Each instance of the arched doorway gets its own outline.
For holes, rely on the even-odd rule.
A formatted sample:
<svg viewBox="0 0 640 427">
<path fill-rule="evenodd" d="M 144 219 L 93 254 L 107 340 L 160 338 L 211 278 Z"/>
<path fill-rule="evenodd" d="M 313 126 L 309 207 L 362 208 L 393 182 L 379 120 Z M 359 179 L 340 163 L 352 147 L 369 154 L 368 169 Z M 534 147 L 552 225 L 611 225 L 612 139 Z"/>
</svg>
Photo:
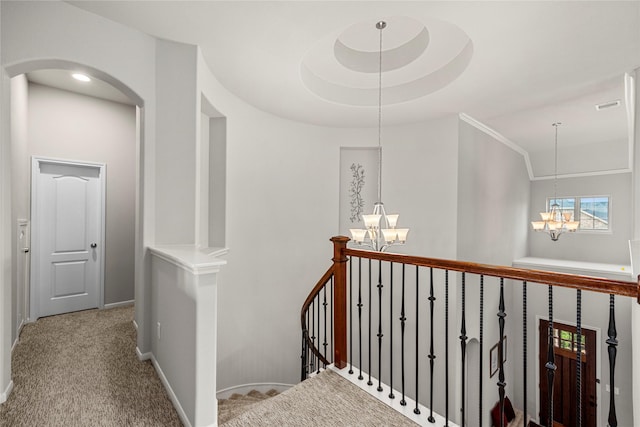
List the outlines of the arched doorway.
<svg viewBox="0 0 640 427">
<path fill-rule="evenodd" d="M 144 297 L 147 293 L 146 278 L 143 266 L 144 252 L 143 231 L 145 222 L 143 217 L 144 207 L 144 165 L 145 161 L 144 150 L 144 131 L 145 115 L 144 100 L 135 91 L 118 79 L 105 72 L 89 66 L 64 60 L 45 59 L 47 60 L 32 60 L 6 66 L 3 74 L 11 78 L 37 70 L 45 69 L 80 70 L 116 88 L 130 99 L 133 105 L 132 109 L 134 116 L 134 170 L 133 187 L 134 211 L 133 215 L 134 253 L 134 287 L 133 298 L 136 303 L 136 323 L 138 327 L 138 348 L 145 349 L 145 320 L 147 316 L 146 301 Z M 11 216 L 10 227 L 13 238 L 11 250 L 11 280 L 13 288 L 11 304 L 7 304 L 8 310 L 3 313 L 2 319 L 3 343 L 13 343 L 12 335 L 16 334 L 15 326 L 19 325 L 18 310 L 25 311 L 29 309 L 18 303 L 17 298 L 28 298 L 28 292 L 17 293 L 16 273 L 18 262 L 17 254 L 20 252 L 16 221 L 17 216 L 14 212 Z M 2 369 L 10 375 L 10 357 L 11 345 L 2 347 Z M 2 140 L 4 154 L 12 152 L 5 144 L 11 145 L 14 136 L 13 132 Z M 9 204 L 9 209 L 4 208 L 3 213 L 14 211 L 15 194 L 9 197 L 4 196 L 5 203 Z M 2 158 L 3 166 L 11 164 L 11 169 L 24 167 L 24 165 L 14 166 L 13 157 L 6 156 Z M 5 112 L 2 116 L 3 125 L 11 125 Z M 16 101 L 9 90 L 4 92 L 11 102 Z M 3 401 L 8 395 L 11 388 L 11 383 L 3 395 Z M 19 189 L 28 194 L 29 190 Z M 19 190 L 12 189 L 11 194 Z M 2 83 L 6 89 L 6 83 Z"/>
</svg>

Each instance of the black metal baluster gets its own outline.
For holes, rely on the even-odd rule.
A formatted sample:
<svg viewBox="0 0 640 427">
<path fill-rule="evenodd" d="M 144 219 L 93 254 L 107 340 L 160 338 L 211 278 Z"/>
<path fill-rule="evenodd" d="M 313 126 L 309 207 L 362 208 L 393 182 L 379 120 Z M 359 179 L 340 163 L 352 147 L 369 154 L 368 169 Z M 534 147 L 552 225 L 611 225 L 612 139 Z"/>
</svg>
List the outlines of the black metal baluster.
<svg viewBox="0 0 640 427">
<path fill-rule="evenodd" d="M 315 347 L 315 304 L 316 298 L 314 297 L 312 301 L 311 308 L 312 306 L 311 315 L 311 340 L 314 347 Z M 316 355 L 312 351 L 310 366 L 310 372 L 314 372 L 315 363 L 315 359 Z"/>
<path fill-rule="evenodd" d="M 372 273 L 371 265 L 372 261 L 370 258 L 368 261 L 368 273 L 369 271 L 368 280 L 369 284 L 368 289 L 369 294 L 368 305 L 368 320 L 369 318 L 368 327 L 368 378 L 367 385 L 373 385 L 371 378 L 372 366 L 371 368 L 372 360 L 372 310 L 372 281 L 371 277 Z"/>
<path fill-rule="evenodd" d="M 305 348 L 305 331 L 303 331 L 302 334 L 302 339 L 301 360 L 301 381 L 303 381 L 306 379 L 305 370 L 305 355 L 306 357 Z"/>
<path fill-rule="evenodd" d="M 465 388 L 465 380 L 466 376 L 465 372 L 466 360 L 466 345 L 467 341 L 466 330 L 466 297 L 465 292 L 466 288 L 465 281 L 465 272 L 462 272 L 461 285 L 461 294 L 462 298 L 461 303 L 462 312 L 461 329 L 461 334 L 459 338 L 461 342 L 461 358 L 462 362 L 461 367 L 461 389 L 462 395 L 461 406 L 461 426 L 464 427 L 465 423 L 465 403 L 466 399 Z"/>
<path fill-rule="evenodd" d="M 390 345 L 389 344 L 390 368 L 390 392 L 388 396 L 391 400 L 395 398 L 393 391 L 393 320 L 392 322 L 393 316 L 393 261 L 390 264 L 390 317 L 389 315 L 390 323 L 390 335 L 389 339 Z"/>
<path fill-rule="evenodd" d="M 617 347 L 618 343 L 617 338 L 617 332 L 615 322 L 615 298 L 613 294 L 610 295 L 609 313 L 608 340 L 607 338 L 609 360 L 610 378 L 610 403 L 608 419 L 609 427 L 617 427 L 618 423 L 617 420 L 615 402 L 615 366 L 617 351 Z"/>
<path fill-rule="evenodd" d="M 547 401 L 548 410 L 547 425 L 549 427 L 553 427 L 553 403 L 554 381 L 555 371 L 557 368 L 555 364 L 553 325 L 553 288 L 550 284 L 548 287 L 548 309 L 549 313 L 548 332 L 547 355 L 547 362 L 545 365 L 547 372 L 547 386 L 548 390 Z"/>
<path fill-rule="evenodd" d="M 527 315 L 527 282 L 523 280 L 523 397 L 523 412 L 526 419 L 527 415 L 527 374 L 528 370 L 527 361 L 527 322 L 528 324 Z"/>
<path fill-rule="evenodd" d="M 576 427 L 582 427 L 582 353 L 582 341 L 581 318 L 582 313 L 581 300 L 581 290 L 577 289 L 576 314 L 576 339 L 577 343 L 576 372 L 576 388 L 577 392 L 576 399 Z"/>
<path fill-rule="evenodd" d="M 306 316 L 306 328 L 302 334 L 302 353 L 301 357 L 302 361 L 301 368 L 301 382 L 308 378 L 308 346 L 307 339 L 308 335 L 309 317 L 309 310 L 307 307 Z"/>
<path fill-rule="evenodd" d="M 433 268 L 430 268 L 430 294 L 429 298 L 430 306 L 430 353 L 428 357 L 430 364 L 430 414 L 427 420 L 431 423 L 435 423 L 435 419 L 433 416 L 433 376 L 435 359 L 436 357 L 434 353 L 434 303 L 436 299 L 434 295 L 433 276 Z"/>
<path fill-rule="evenodd" d="M 324 286 L 323 289 L 323 305 L 324 327 L 324 337 L 323 346 L 324 356 L 326 360 L 327 358 L 327 348 L 328 344 L 327 337 L 327 309 L 326 290 L 326 286 Z M 326 363 L 322 366 L 326 369 Z"/>
<path fill-rule="evenodd" d="M 485 415 L 483 409 L 483 350 L 484 318 L 484 275 L 480 275 L 480 293 L 479 336 L 479 402 L 478 423 L 479 427 L 483 427 L 483 420 Z"/>
<path fill-rule="evenodd" d="M 405 393 L 405 325 L 406 321 L 405 312 L 405 264 L 402 264 L 402 279 L 401 302 L 401 315 L 399 319 L 401 323 L 401 382 L 402 398 L 400 402 L 401 406 L 406 406 Z"/>
<path fill-rule="evenodd" d="M 318 301 L 317 313 L 316 311 L 317 316 L 316 331 L 318 342 L 318 347 L 317 345 L 318 351 L 320 347 L 321 333 L 321 328 L 320 315 L 321 311 L 320 306 L 320 293 L 318 293 L 317 297 L 316 297 Z M 320 371 L 320 358 L 318 357 L 316 365 L 317 373 L 321 372 Z"/>
<path fill-rule="evenodd" d="M 449 271 L 445 269 L 445 427 L 448 427 L 449 415 Z"/>
<path fill-rule="evenodd" d="M 306 374 L 305 378 L 307 378 L 309 374 L 313 371 L 313 367 L 312 365 L 314 356 L 312 352 L 309 355 L 309 345 L 307 340 L 306 349 L 307 354 L 306 363 Z M 309 331 L 308 331 L 310 323 L 312 318 L 310 315 L 310 311 L 308 309 L 307 314 L 307 339 L 309 336 Z"/>
<path fill-rule="evenodd" d="M 504 331 L 506 312 L 505 313 L 504 292 L 504 278 L 500 278 L 500 290 L 499 311 L 497 315 L 499 320 L 499 331 L 500 335 L 498 356 L 499 374 L 498 384 L 500 407 L 500 427 L 504 427 L 504 407 L 505 387 L 506 385 L 504 371 Z"/>
<path fill-rule="evenodd" d="M 349 344 L 350 348 L 349 352 L 350 358 L 350 365 L 349 374 L 354 374 L 353 367 L 353 339 L 352 335 L 353 323 L 353 315 L 352 317 L 353 309 L 352 311 L 353 297 L 352 287 L 353 285 L 353 257 L 350 257 L 349 262 Z M 332 325 L 332 336 L 333 334 L 333 323 Z M 333 320 L 333 314 L 332 317 Z"/>
<path fill-rule="evenodd" d="M 378 341 L 378 379 L 379 383 L 377 389 L 379 392 L 383 391 L 381 384 L 381 376 L 382 354 L 382 340 L 383 336 L 382 331 L 382 291 L 383 287 L 382 280 L 382 269 L 381 265 L 382 261 L 380 259 L 378 262 L 378 283 L 377 287 L 378 289 L 379 305 L 379 310 L 378 335 L 377 333 Z"/>
<path fill-rule="evenodd" d="M 361 380 L 363 379 L 362 370 L 362 306 L 363 308 L 362 299 L 362 258 L 358 258 L 358 266 L 359 270 L 358 275 L 359 286 L 358 293 L 358 317 L 359 331 L 358 335 L 359 343 L 359 374 L 358 379 Z"/>
<path fill-rule="evenodd" d="M 415 297 L 416 303 L 416 316 L 415 351 L 415 407 L 413 411 L 416 414 L 421 414 L 418 406 L 419 396 L 419 330 L 419 268 L 420 267 L 416 266 L 416 293 Z"/>
</svg>

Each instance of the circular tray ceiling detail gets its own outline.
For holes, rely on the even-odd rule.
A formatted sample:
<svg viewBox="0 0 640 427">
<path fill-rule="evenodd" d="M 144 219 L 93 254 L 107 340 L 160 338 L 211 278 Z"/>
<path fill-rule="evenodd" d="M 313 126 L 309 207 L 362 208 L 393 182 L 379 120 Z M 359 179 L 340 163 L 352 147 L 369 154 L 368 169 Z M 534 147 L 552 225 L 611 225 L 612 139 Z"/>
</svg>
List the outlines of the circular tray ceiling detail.
<svg viewBox="0 0 640 427">
<path fill-rule="evenodd" d="M 404 16 L 395 16 L 382 19 L 388 23 L 383 32 L 382 84 L 383 88 L 382 99 L 383 104 L 392 104 L 404 102 L 425 96 L 446 86 L 462 74 L 469 64 L 473 55 L 473 43 L 467 35 L 455 25 L 435 19 L 423 22 Z M 372 106 L 378 104 L 379 30 L 374 26 L 378 20 L 366 20 L 352 25 L 341 31 L 330 34 L 317 42 L 305 55 L 300 65 L 300 76 L 305 86 L 319 97 L 329 101 L 347 105 Z"/>
</svg>

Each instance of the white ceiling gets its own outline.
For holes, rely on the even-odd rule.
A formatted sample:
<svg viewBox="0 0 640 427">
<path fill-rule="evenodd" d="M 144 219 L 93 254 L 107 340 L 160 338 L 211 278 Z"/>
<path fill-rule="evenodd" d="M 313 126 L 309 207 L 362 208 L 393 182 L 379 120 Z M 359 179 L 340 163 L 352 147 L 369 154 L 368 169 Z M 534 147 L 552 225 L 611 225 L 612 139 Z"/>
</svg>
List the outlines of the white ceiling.
<svg viewBox="0 0 640 427">
<path fill-rule="evenodd" d="M 574 145 L 626 139 L 627 129 L 623 73 L 640 67 L 640 1 L 497 1 L 296 1 L 70 1 L 76 6 L 160 38 L 198 45 L 214 74 L 226 88 L 247 102 L 263 110 L 286 118 L 325 126 L 348 127 L 376 126 L 378 109 L 374 102 L 356 106 L 340 98 L 327 100 L 326 92 L 311 90 L 305 85 L 303 64 L 314 64 L 313 72 L 323 76 L 322 85 L 366 92 L 377 91 L 377 74 L 340 69 L 333 46 L 338 38 L 357 50 L 376 52 L 379 40 L 375 24 L 381 18 L 390 22 L 384 33 L 387 49 L 397 48 L 416 36 L 422 25 L 428 30 L 430 38 L 426 49 L 409 51 L 416 59 L 384 73 L 383 125 L 410 123 L 462 112 L 489 126 L 529 152 L 553 148 L 553 122 L 563 121 L 561 144 Z M 425 86 L 418 96 L 405 101 L 394 99 L 393 93 L 398 87 L 428 75 L 439 67 L 444 69 L 435 79 L 440 86 Z M 468 64 L 453 70 L 441 67 L 463 49 L 465 36 L 470 40 Z M 621 107 L 597 112 L 593 105 L 616 99 L 623 101 Z M 459 33 L 440 32 L 446 27 Z"/>
<path fill-rule="evenodd" d="M 27 73 L 27 78 L 30 82 L 53 87 L 90 96 L 130 105 L 135 105 L 133 101 L 126 95 L 108 83 L 91 76 L 91 81 L 84 82 L 74 79 L 71 75 L 76 71 L 72 70 L 48 69 L 42 69 Z M 82 73 L 82 70 L 75 70 Z"/>
</svg>

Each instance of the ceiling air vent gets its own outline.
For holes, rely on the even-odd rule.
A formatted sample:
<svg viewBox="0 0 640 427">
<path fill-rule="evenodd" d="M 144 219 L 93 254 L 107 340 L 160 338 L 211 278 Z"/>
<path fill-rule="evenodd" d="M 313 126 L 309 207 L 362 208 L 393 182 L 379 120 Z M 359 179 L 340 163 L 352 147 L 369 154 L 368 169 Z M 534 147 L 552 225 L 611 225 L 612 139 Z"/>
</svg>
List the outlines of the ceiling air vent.
<svg viewBox="0 0 640 427">
<path fill-rule="evenodd" d="M 595 105 L 596 110 L 599 111 L 606 109 L 618 107 L 622 104 L 620 100 L 613 100 L 615 101 L 611 101 Z"/>
</svg>

